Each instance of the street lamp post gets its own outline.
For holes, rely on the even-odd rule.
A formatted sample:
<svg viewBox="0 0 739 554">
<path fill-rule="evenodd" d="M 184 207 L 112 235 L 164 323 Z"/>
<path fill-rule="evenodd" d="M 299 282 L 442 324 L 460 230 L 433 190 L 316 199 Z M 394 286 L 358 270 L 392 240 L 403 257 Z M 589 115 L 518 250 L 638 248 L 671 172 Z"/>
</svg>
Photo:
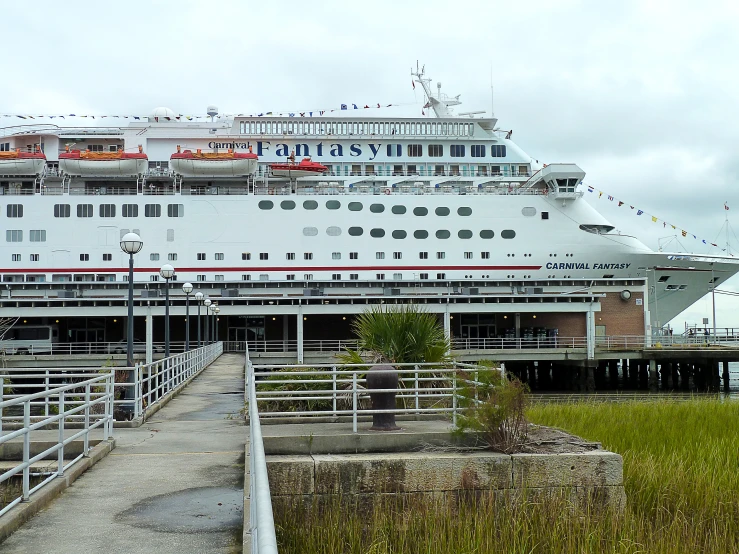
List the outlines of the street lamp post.
<svg viewBox="0 0 739 554">
<path fill-rule="evenodd" d="M 182 289 L 186 296 L 186 326 L 185 349 L 186 352 L 190 350 L 190 344 L 189 340 L 190 334 L 189 308 L 189 296 L 193 290 L 193 285 L 188 282 L 183 285 Z"/>
<path fill-rule="evenodd" d="M 120 240 L 120 246 L 123 252 L 129 254 L 128 296 L 128 302 L 127 309 L 128 313 L 127 320 L 127 365 L 130 369 L 134 367 L 133 354 L 133 269 L 134 268 L 133 255 L 139 252 L 143 246 L 143 242 L 137 233 L 128 233 Z M 126 398 L 135 401 L 135 372 L 129 369 L 127 382 L 131 385 L 126 388 Z M 129 406 L 133 414 L 134 409 L 134 405 Z"/>
<path fill-rule="evenodd" d="M 169 264 L 164 264 L 160 270 L 161 277 L 165 279 L 165 358 L 170 358 L 170 337 L 169 314 L 169 281 L 174 275 L 174 270 L 173 266 Z"/>
<path fill-rule="evenodd" d="M 205 307 L 205 341 L 204 339 L 205 344 L 210 344 L 210 339 L 209 324 L 210 312 L 209 307 L 211 306 L 212 302 L 207 296 L 203 303 Z"/>
<path fill-rule="evenodd" d="M 216 306 L 215 313 L 215 341 L 216 343 L 219 339 L 218 328 L 219 323 L 219 319 L 220 307 Z"/>
<path fill-rule="evenodd" d="M 715 283 L 714 268 L 714 264 L 712 261 L 711 266 L 711 282 L 712 304 L 712 309 L 713 331 L 713 339 L 715 343 L 717 341 L 716 334 L 716 315 L 715 292 Z"/>
<path fill-rule="evenodd" d="M 210 309 L 211 315 L 213 318 L 211 326 L 211 342 L 215 342 L 215 317 L 214 319 L 216 309 L 217 307 L 217 303 L 213 302 L 215 303 L 212 303 L 209 309 Z"/>
<path fill-rule="evenodd" d="M 198 348 L 202 347 L 201 346 L 201 305 L 204 294 L 199 291 L 195 293 L 195 297 L 198 307 L 198 319 L 197 328 Z"/>
</svg>

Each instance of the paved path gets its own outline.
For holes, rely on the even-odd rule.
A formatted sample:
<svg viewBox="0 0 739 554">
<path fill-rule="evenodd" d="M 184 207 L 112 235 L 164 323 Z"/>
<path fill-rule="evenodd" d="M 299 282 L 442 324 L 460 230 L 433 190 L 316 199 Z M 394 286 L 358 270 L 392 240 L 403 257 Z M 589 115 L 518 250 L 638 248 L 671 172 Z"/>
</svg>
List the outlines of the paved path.
<svg viewBox="0 0 739 554">
<path fill-rule="evenodd" d="M 114 429 L 117 447 L 110 455 L 84 474 L 60 497 L 0 545 L 0 553 L 56 553 L 102 552 L 107 554 L 130 553 L 176 553 L 241 552 L 243 507 L 244 446 L 249 431 L 239 413 L 244 404 L 244 356 L 225 353 L 149 421 L 137 429 Z"/>
</svg>

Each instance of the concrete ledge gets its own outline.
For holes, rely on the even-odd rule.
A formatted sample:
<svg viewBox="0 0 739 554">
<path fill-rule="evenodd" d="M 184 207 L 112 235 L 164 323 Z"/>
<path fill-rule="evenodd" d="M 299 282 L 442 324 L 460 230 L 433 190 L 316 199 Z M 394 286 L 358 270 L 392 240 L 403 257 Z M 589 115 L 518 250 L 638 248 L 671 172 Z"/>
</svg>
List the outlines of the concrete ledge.
<svg viewBox="0 0 739 554">
<path fill-rule="evenodd" d="M 29 501 L 18 504 L 0 519 L 0 543 L 58 496 L 88 469 L 108 455 L 115 447 L 115 440 L 102 441 L 90 450 L 89 457 L 80 460 L 65 472 L 64 476 L 58 477 L 31 495 Z"/>
<path fill-rule="evenodd" d="M 512 454 L 513 484 L 514 488 L 530 488 L 576 486 L 607 486 L 622 485 L 623 481 L 622 459 L 620 455 L 602 450 L 572 454 Z"/>
</svg>

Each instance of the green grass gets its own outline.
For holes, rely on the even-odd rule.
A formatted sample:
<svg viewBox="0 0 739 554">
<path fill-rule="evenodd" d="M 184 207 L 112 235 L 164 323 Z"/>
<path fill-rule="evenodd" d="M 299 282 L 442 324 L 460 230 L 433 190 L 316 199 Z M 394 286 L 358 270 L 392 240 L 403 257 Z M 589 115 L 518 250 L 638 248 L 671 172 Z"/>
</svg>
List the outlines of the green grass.
<svg viewBox="0 0 739 554">
<path fill-rule="evenodd" d="M 574 508 L 565 498 L 535 499 L 517 502 L 488 498 L 431 502 L 417 498 L 398 498 L 376 501 L 373 510 L 335 502 L 325 506 L 293 506 L 275 511 L 281 553 L 372 554 L 523 553 L 711 553 L 722 554 L 739 552 L 739 403 L 701 399 L 684 402 L 584 403 L 537 405 L 528 410 L 532 422 L 558 427 L 593 441 L 601 441 L 604 447 L 624 455 L 624 478 L 628 501 L 626 512 L 621 516 L 609 512 Z"/>
</svg>

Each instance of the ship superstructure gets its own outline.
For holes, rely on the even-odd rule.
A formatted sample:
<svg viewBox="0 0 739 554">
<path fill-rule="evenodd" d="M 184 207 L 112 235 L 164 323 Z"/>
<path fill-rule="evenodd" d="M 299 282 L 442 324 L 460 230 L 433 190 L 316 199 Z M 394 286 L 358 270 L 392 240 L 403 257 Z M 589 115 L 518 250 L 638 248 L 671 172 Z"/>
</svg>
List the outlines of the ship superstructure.
<svg viewBox="0 0 739 554">
<path fill-rule="evenodd" d="M 424 89 L 435 118 L 340 117 L 231 117 L 209 122 L 190 122 L 166 109 L 158 109 L 145 121 L 135 121 L 124 127 L 58 127 L 54 125 L 24 125 L 0 129 L 0 152 L 43 153 L 47 163 L 0 163 L 0 199 L 5 235 L 0 255 L 0 275 L 10 294 L 52 297 L 58 292 L 90 286 L 100 294 L 126 285 L 127 257 L 119 248 L 120 237 L 133 230 L 145 241 L 136 259 L 136 285 L 156 287 L 161 264 L 173 264 L 180 282 L 191 281 L 198 287 L 236 291 L 237 297 L 272 292 L 284 298 L 299 291 L 321 290 L 346 298 L 390 290 L 395 298 L 466 292 L 469 296 L 533 294 L 544 305 L 547 296 L 602 292 L 643 294 L 644 325 L 665 323 L 739 270 L 733 258 L 652 251 L 634 237 L 622 234 L 582 198 L 585 172 L 573 162 L 539 166 L 492 117 L 457 117 L 450 110 L 460 100 L 434 92 L 421 71 L 414 78 Z M 273 172 L 269 167 L 290 159 L 309 158 L 326 170 L 293 178 L 289 171 Z"/>
</svg>

